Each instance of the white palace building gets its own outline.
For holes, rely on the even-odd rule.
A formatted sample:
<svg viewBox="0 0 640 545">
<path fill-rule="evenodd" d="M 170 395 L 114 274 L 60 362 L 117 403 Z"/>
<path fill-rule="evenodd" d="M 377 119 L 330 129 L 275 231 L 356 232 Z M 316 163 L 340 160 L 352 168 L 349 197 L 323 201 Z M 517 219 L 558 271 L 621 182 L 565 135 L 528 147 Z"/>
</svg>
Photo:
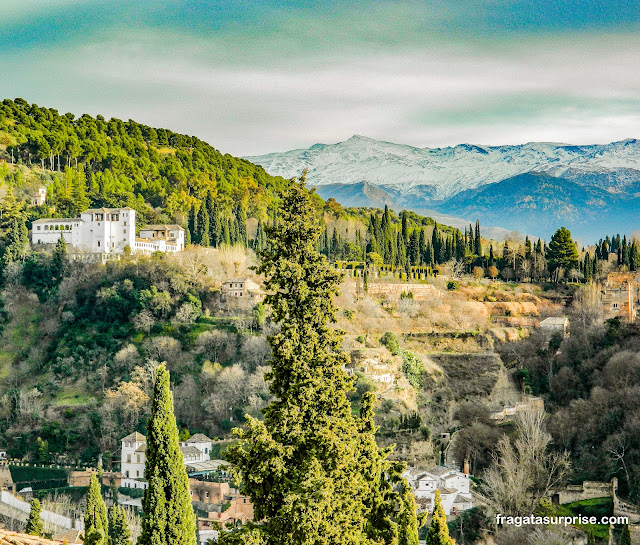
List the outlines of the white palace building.
<svg viewBox="0 0 640 545">
<path fill-rule="evenodd" d="M 140 236 L 136 238 L 136 210 L 128 208 L 109 208 L 89 209 L 81 213 L 79 218 L 50 218 L 34 220 L 32 230 L 32 244 L 55 244 L 62 236 L 76 251 L 92 254 L 122 254 L 128 247 L 133 253 L 150 254 L 156 251 L 165 252 L 177 252 L 185 249 L 185 233 L 183 228 L 178 225 L 148 225 L 140 228 Z"/>
</svg>

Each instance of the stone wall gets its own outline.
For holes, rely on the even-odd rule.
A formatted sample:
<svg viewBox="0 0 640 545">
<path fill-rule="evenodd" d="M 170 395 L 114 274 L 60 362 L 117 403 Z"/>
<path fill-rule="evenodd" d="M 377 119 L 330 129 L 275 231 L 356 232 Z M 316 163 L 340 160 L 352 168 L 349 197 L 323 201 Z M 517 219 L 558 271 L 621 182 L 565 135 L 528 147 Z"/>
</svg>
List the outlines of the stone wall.
<svg viewBox="0 0 640 545">
<path fill-rule="evenodd" d="M 372 297 L 381 298 L 399 298 L 401 294 L 411 292 L 415 301 L 422 301 L 435 298 L 440 297 L 440 291 L 431 284 L 386 283 L 382 282 L 376 282 L 368 284 L 368 295 Z"/>
</svg>

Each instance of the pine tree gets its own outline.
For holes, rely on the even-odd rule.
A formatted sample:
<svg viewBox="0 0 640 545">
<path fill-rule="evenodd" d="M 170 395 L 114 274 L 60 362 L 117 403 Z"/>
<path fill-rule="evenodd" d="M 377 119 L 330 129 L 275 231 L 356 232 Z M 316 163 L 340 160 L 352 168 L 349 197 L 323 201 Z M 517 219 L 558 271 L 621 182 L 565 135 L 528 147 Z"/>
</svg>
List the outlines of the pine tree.
<svg viewBox="0 0 640 545">
<path fill-rule="evenodd" d="M 431 524 L 428 530 L 426 538 L 426 545 L 452 545 L 453 541 L 449 536 L 448 528 L 446 520 L 446 516 L 442 507 L 441 500 L 440 491 L 436 489 L 434 497 L 434 507 Z"/>
<path fill-rule="evenodd" d="M 28 519 L 26 524 L 25 531 L 26 534 L 43 537 L 44 533 L 44 527 L 41 518 L 41 507 L 40 502 L 35 497 L 31 502 L 30 507 L 30 511 Z"/>
<path fill-rule="evenodd" d="M 551 272 L 561 267 L 568 270 L 577 266 L 578 258 L 578 254 L 576 246 L 571 237 L 571 232 L 563 226 L 555 232 L 551 240 L 549 246 L 549 250 L 547 253 L 547 257 L 549 264 L 549 268 Z"/>
<path fill-rule="evenodd" d="M 388 452 L 377 448 L 371 407 L 375 398 L 370 396 L 363 400 L 360 418 L 353 417 L 347 396 L 353 381 L 341 369 L 349 358 L 340 348 L 342 336 L 332 325 L 336 318 L 336 308 L 331 297 L 338 292 L 340 276 L 314 246 L 322 228 L 314 211 L 310 194 L 302 181 L 292 182 L 281 201 L 281 224 L 268 230 L 269 246 L 261 253 L 262 263 L 256 271 L 266 277 L 267 303 L 272 307 L 272 318 L 281 328 L 268 339 L 272 350 L 270 388 L 275 400 L 264 410 L 264 421 L 248 417 L 244 430 L 235 430 L 240 440 L 228 449 L 228 458 L 235 466 L 243 491 L 251 497 L 257 522 L 222 536 L 222 543 L 309 545 L 317 543 L 328 545 L 365 545 L 397 543 L 398 531 L 414 531 L 411 519 L 406 525 L 394 520 L 396 506 L 405 504 L 387 479 L 401 469 L 387 460 Z"/>
<path fill-rule="evenodd" d="M 630 545 L 632 544 L 630 531 L 629 525 L 625 525 L 622 531 L 620 540 L 619 545 Z"/>
<path fill-rule="evenodd" d="M 126 514 L 124 508 L 118 505 L 114 505 L 109 510 L 108 544 L 109 545 L 131 545 L 131 533 L 126 518 Z"/>
<path fill-rule="evenodd" d="M 138 541 L 139 545 L 195 545 L 196 529 L 196 519 L 191 503 L 188 478 L 179 444 L 178 431 L 173 410 L 173 400 L 169 387 L 169 373 L 163 364 L 157 369 L 150 417 L 147 426 L 147 441 L 145 471 L 145 477 L 149 483 L 143 498 L 143 507 L 144 515 L 141 535 Z"/>
<path fill-rule="evenodd" d="M 101 485 L 96 474 L 92 474 L 87 494 L 86 508 L 84 517 L 85 531 L 85 543 L 90 543 L 90 545 L 106 545 L 107 529 L 108 529 L 107 510 L 101 494 Z"/>
</svg>

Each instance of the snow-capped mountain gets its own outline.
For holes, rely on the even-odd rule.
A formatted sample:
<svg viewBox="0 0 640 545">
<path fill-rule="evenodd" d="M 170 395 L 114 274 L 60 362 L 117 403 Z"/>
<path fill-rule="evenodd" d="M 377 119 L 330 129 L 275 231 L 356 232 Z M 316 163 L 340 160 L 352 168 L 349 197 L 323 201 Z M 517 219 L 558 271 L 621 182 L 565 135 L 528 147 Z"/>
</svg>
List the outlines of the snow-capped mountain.
<svg viewBox="0 0 640 545">
<path fill-rule="evenodd" d="M 577 235 L 589 239 L 598 238 L 614 229 L 629 233 L 640 228 L 640 140 L 629 139 L 604 145 L 573 145 L 557 143 L 532 143 L 504 146 L 479 146 L 466 144 L 443 148 L 421 148 L 379 141 L 361 136 L 354 136 L 337 144 L 317 144 L 309 148 L 246 158 L 252 162 L 263 166 L 270 174 L 293 178 L 306 169 L 308 185 L 316 186 L 322 198 L 334 197 L 345 206 L 382 205 L 419 211 L 430 210 L 471 219 L 548 238 L 559 226 L 566 225 Z"/>
<path fill-rule="evenodd" d="M 556 177 L 579 178 L 586 175 L 599 187 L 617 186 L 640 180 L 640 142 L 633 139 L 602 145 L 587 145 L 579 146 L 555 143 L 532 143 L 508 146 L 479 146 L 466 144 L 442 148 L 420 148 L 380 141 L 357 135 L 337 144 L 316 144 L 308 148 L 245 158 L 262 166 L 271 174 L 289 177 L 299 175 L 304 169 L 308 170 L 307 180 L 310 185 L 367 183 L 401 192 L 405 195 L 416 194 L 429 201 L 441 201 L 463 191 L 532 171 L 544 171 Z"/>
</svg>

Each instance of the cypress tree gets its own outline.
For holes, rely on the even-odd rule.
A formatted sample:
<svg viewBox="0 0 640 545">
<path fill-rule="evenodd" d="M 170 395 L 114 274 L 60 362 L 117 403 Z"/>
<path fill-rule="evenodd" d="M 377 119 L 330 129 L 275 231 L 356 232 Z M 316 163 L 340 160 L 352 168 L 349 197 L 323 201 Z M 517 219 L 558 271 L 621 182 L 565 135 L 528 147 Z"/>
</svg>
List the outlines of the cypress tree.
<svg viewBox="0 0 640 545">
<path fill-rule="evenodd" d="M 632 545 L 630 530 L 629 525 L 625 525 L 622 531 L 620 540 L 619 545 Z"/>
<path fill-rule="evenodd" d="M 353 416 L 347 394 L 352 387 L 352 379 L 341 369 L 349 358 L 340 348 L 343 333 L 332 327 L 337 311 L 332 299 L 339 289 L 340 275 L 314 247 L 322 228 L 303 180 L 292 182 L 282 198 L 280 211 L 283 222 L 268 230 L 269 245 L 261 254 L 262 263 L 256 271 L 266 277 L 267 303 L 272 307 L 272 318 L 281 328 L 268 338 L 272 350 L 270 388 L 275 400 L 264 410 L 264 421 L 247 416 L 245 428 L 235 432 L 240 440 L 228 449 L 227 457 L 235 466 L 237 480 L 253 502 L 256 522 L 221 536 L 222 544 L 307 545 L 366 545 L 397 543 L 399 532 L 414 532 L 415 511 L 407 513 L 408 523 L 394 520 L 396 506 L 405 504 L 388 479 L 397 478 L 402 468 L 387 460 L 388 451 L 382 451 L 376 446 L 372 407 L 375 397 L 369 394 L 363 399 L 360 417 Z"/>
<path fill-rule="evenodd" d="M 478 219 L 476 222 L 475 230 L 474 247 L 474 253 L 479 256 L 482 256 L 482 246 L 481 242 L 480 223 Z"/>
<path fill-rule="evenodd" d="M 209 246 L 210 241 L 209 234 L 210 225 L 209 216 L 206 207 L 204 203 L 202 203 L 198 211 L 197 218 L 197 243 L 203 246 Z"/>
<path fill-rule="evenodd" d="M 426 545 L 453 545 L 453 541 L 449 536 L 445 513 L 442 507 L 441 502 L 440 491 L 436 489 L 434 497 L 434 507 L 431 524 L 428 530 L 426 538 Z"/>
<path fill-rule="evenodd" d="M 92 474 L 87 494 L 86 508 L 84 517 L 85 533 L 85 542 L 94 545 L 106 545 L 106 541 L 108 525 L 107 512 L 105 504 L 101 494 L 101 485 L 96 474 Z"/>
<path fill-rule="evenodd" d="M 196 531 L 196 519 L 191 503 L 188 478 L 179 444 L 178 431 L 173 410 L 173 399 L 169 387 L 169 373 L 162 364 L 157 370 L 150 417 L 147 426 L 147 441 L 145 471 L 145 477 L 149 484 L 144 494 L 143 503 L 144 518 L 142 524 L 142 532 L 138 541 L 139 545 L 195 545 Z"/>
<path fill-rule="evenodd" d="M 126 518 L 126 514 L 123 507 L 118 505 L 114 505 L 109 510 L 108 544 L 109 545 L 131 545 L 131 533 Z"/>
<path fill-rule="evenodd" d="M 191 242 L 195 243 L 199 243 L 198 233 L 197 216 L 196 210 L 194 205 L 192 205 L 189 211 L 188 222 L 188 229 L 191 234 Z"/>
<path fill-rule="evenodd" d="M 6 244 L 2 260 L 3 265 L 14 262 L 23 261 L 29 253 L 30 244 L 29 246 L 28 232 L 23 216 L 16 216 L 11 219 L 9 230 L 6 235 Z"/>
<path fill-rule="evenodd" d="M 44 533 L 44 529 L 43 524 L 41 518 L 41 506 L 38 499 L 34 498 L 31 502 L 30 507 L 30 511 L 28 519 L 26 524 L 25 531 L 26 534 L 42 537 Z"/>
</svg>

